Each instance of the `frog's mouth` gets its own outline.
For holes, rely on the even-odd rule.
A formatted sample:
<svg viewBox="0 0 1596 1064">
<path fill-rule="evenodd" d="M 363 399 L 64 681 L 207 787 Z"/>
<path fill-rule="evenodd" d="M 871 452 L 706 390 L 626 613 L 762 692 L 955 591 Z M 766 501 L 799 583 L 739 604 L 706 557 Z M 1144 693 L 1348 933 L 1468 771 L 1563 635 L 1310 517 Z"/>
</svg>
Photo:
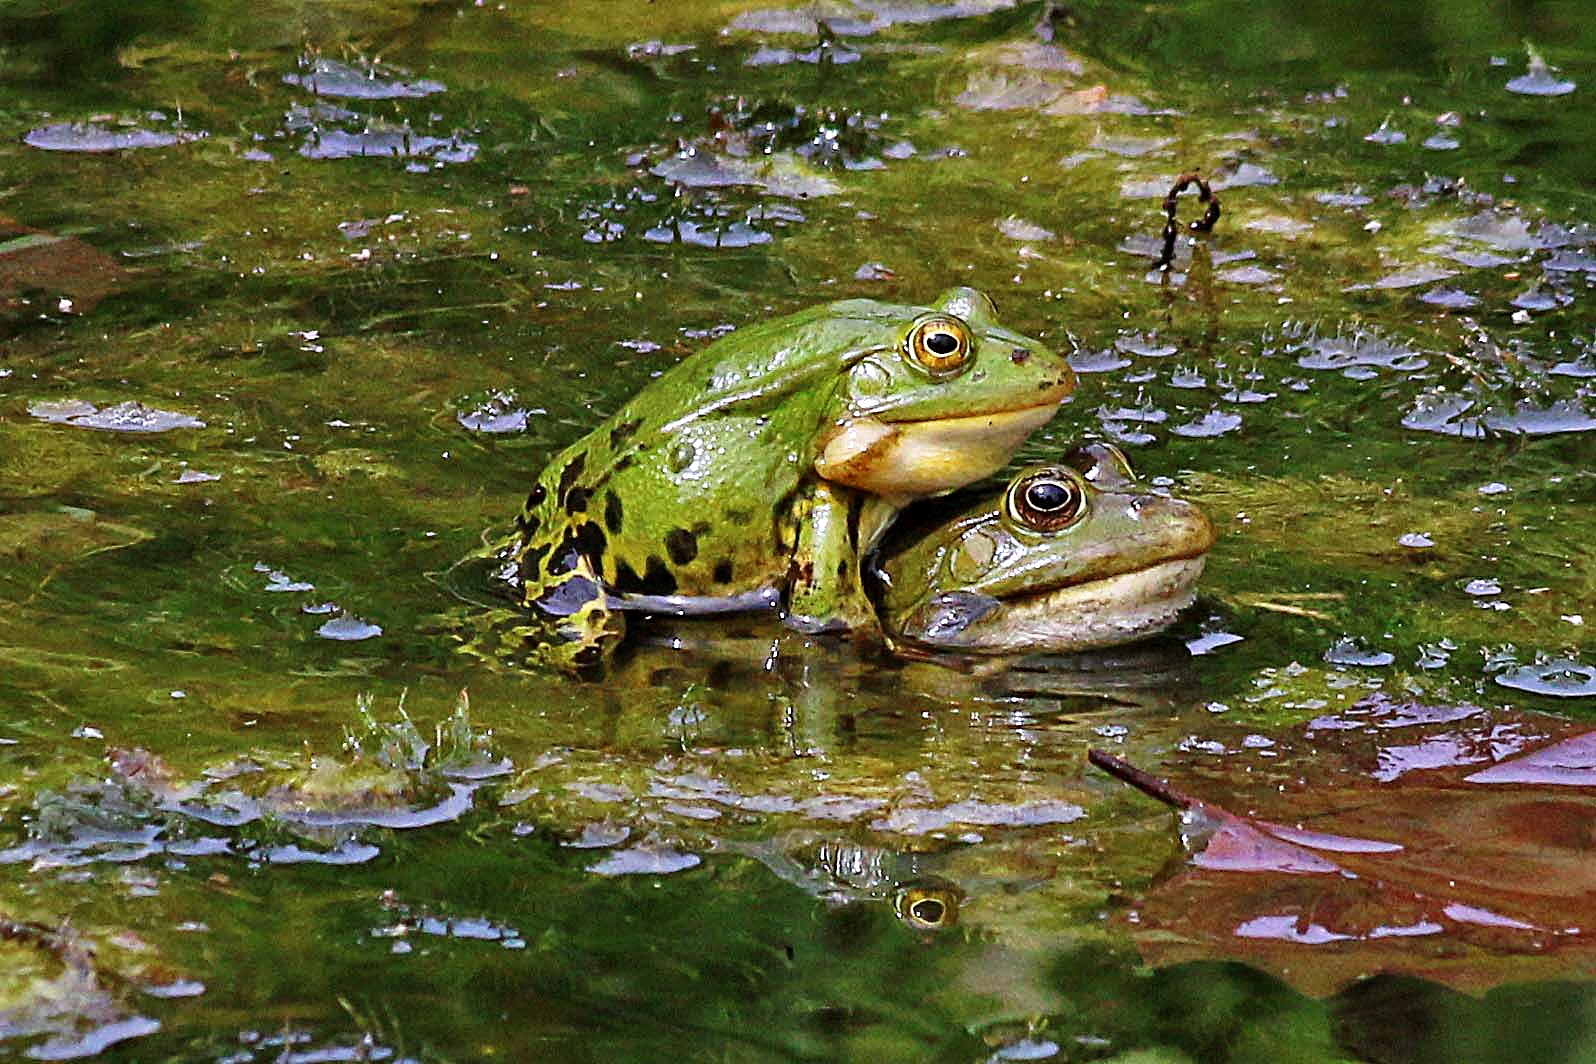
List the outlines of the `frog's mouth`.
<svg viewBox="0 0 1596 1064">
<path fill-rule="evenodd" d="M 1042 590 L 1001 600 L 972 592 L 954 592 L 938 596 L 907 619 L 900 632 L 905 637 L 932 646 L 983 654 L 1072 653 L 1125 644 L 1167 628 L 1194 599 L 1207 552 L 1192 557 L 1171 559 L 1140 569 L 1078 584 Z"/>
<path fill-rule="evenodd" d="M 867 416 L 843 421 L 822 436 L 820 453 L 815 462 L 816 473 L 829 481 L 884 497 L 915 498 L 950 491 L 984 478 L 1005 466 L 1029 433 L 1049 421 L 1059 409 L 1061 395 L 1054 395 L 1045 403 L 1006 411 L 915 421 L 890 422 Z"/>
</svg>

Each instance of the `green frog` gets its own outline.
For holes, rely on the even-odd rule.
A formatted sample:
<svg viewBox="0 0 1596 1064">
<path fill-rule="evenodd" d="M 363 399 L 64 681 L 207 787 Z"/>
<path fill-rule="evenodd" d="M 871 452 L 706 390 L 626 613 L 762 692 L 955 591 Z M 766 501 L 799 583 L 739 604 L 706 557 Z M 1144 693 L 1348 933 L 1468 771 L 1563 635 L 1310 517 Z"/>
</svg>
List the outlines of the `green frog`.
<svg viewBox="0 0 1596 1064">
<path fill-rule="evenodd" d="M 1108 443 L 1095 443 L 1073 450 L 1061 464 L 1035 465 L 1020 471 L 1000 492 L 923 504 L 887 538 L 871 569 L 886 634 L 894 645 L 978 654 L 1071 653 L 1120 645 L 1166 629 L 1195 597 L 1195 585 L 1216 535 L 1208 519 L 1196 505 L 1154 492 L 1139 482 L 1123 453 Z"/>
<path fill-rule="evenodd" d="M 961 488 L 1003 467 L 1027 435 L 1051 418 L 1076 382 L 1067 362 L 1042 344 L 1000 325 L 993 302 L 973 288 L 953 288 L 928 308 L 857 299 L 823 305 L 734 332 L 684 360 L 635 396 L 593 431 L 558 454 L 538 477 L 508 542 L 498 548 L 499 574 L 536 621 L 513 632 L 541 662 L 579 668 L 597 664 L 621 633 L 626 611 L 682 616 L 765 608 L 783 609 L 788 623 L 804 631 L 875 631 L 875 613 L 862 584 L 861 561 L 907 502 Z"/>
</svg>

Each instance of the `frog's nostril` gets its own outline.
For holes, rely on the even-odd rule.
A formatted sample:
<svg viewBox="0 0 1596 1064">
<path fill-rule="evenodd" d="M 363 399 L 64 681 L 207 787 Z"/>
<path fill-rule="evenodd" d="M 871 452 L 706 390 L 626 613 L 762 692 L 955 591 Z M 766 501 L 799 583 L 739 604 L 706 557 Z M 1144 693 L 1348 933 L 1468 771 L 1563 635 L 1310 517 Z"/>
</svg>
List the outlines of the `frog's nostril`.
<svg viewBox="0 0 1596 1064">
<path fill-rule="evenodd" d="M 1010 359 L 1015 364 L 1022 364 L 1030 359 L 1031 355 L 1030 349 L 1023 347 L 1015 347 L 1011 350 Z"/>
</svg>

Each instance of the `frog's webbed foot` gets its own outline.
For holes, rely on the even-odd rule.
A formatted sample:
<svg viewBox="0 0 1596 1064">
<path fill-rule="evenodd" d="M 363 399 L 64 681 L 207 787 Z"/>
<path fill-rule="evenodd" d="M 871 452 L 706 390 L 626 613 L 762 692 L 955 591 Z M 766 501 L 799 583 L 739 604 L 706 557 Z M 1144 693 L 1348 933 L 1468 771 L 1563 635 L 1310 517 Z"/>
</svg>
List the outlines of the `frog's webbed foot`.
<svg viewBox="0 0 1596 1064">
<path fill-rule="evenodd" d="M 571 671 L 586 671 L 600 666 L 624 634 L 624 619 L 621 613 L 611 608 L 602 584 L 589 561 L 581 558 L 572 569 L 549 579 L 527 603 L 539 623 L 522 627 L 523 644 L 536 664 Z"/>
<path fill-rule="evenodd" d="M 470 627 L 474 630 L 463 638 L 461 651 L 489 662 L 516 667 L 551 668 L 574 673 L 588 673 L 600 667 L 624 634 L 623 616 L 609 607 L 601 585 L 587 574 L 585 564 L 550 579 L 521 609 L 492 608 L 475 616 Z"/>
</svg>

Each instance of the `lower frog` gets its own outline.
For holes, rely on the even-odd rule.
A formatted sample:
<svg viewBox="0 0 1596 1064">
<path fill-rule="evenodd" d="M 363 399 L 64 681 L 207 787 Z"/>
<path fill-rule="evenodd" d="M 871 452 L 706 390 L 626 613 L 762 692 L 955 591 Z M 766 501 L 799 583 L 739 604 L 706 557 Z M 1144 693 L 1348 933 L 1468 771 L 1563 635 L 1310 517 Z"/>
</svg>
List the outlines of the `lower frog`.
<svg viewBox="0 0 1596 1064">
<path fill-rule="evenodd" d="M 873 565 L 883 625 L 895 646 L 981 654 L 1069 653 L 1121 645 L 1167 628 L 1190 602 L 1216 532 L 1205 515 L 1194 504 L 1153 492 L 1138 481 L 1122 451 L 1097 442 L 1071 452 L 1063 463 L 1026 467 L 999 493 L 922 504 L 889 535 Z"/>
<path fill-rule="evenodd" d="M 500 577 L 532 618 L 509 633 L 536 661 L 576 668 L 596 665 L 619 636 L 626 611 L 683 616 L 764 608 L 784 610 L 788 623 L 805 631 L 875 630 L 875 613 L 863 589 L 861 563 L 901 507 L 913 500 L 955 490 L 1003 467 L 1029 433 L 1052 417 L 1075 383 L 1068 362 L 1036 341 L 1001 326 L 991 300 L 973 289 L 955 287 L 927 308 L 858 299 L 833 303 L 736 331 L 674 366 L 586 436 L 555 456 L 538 478 L 510 539 L 496 550 Z"/>
</svg>

